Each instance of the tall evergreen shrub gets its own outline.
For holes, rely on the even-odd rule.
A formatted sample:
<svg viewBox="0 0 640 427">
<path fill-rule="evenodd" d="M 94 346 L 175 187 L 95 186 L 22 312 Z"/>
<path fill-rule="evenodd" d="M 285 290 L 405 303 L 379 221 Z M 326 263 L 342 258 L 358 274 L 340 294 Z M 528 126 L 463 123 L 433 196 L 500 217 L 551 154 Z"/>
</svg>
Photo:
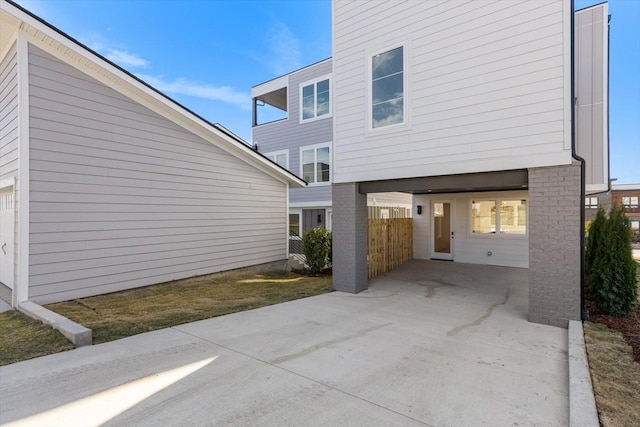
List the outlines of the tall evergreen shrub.
<svg viewBox="0 0 640 427">
<path fill-rule="evenodd" d="M 320 272 L 328 264 L 331 248 L 331 232 L 322 227 L 316 227 L 305 232 L 302 240 L 303 252 L 306 258 L 306 262 L 309 266 L 311 272 L 315 274 Z"/>
<path fill-rule="evenodd" d="M 587 276 L 587 280 L 592 275 L 593 267 L 598 249 L 602 246 L 602 240 L 604 236 L 603 232 L 607 219 L 604 209 L 599 208 L 594 221 L 589 226 L 587 231 L 588 235 L 585 256 L 585 272 Z"/>
<path fill-rule="evenodd" d="M 599 310 L 607 314 L 618 316 L 624 316 L 633 313 L 637 304 L 638 288 L 636 277 L 636 264 L 632 257 L 630 223 L 628 219 L 624 214 L 624 209 L 613 205 L 602 229 L 602 235 L 594 241 L 596 245 L 593 255 L 593 264 L 591 268 L 589 279 L 591 294 Z"/>
</svg>

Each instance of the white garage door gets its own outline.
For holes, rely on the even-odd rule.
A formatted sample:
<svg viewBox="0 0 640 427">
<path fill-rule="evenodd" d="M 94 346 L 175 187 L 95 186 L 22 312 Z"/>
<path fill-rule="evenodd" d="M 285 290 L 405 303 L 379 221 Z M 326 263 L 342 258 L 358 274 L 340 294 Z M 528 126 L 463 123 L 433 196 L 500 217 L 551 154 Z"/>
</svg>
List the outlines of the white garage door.
<svg viewBox="0 0 640 427">
<path fill-rule="evenodd" d="M 12 289 L 13 289 L 14 271 L 14 231 L 15 221 L 14 198 L 13 187 L 0 189 L 0 282 Z"/>
</svg>

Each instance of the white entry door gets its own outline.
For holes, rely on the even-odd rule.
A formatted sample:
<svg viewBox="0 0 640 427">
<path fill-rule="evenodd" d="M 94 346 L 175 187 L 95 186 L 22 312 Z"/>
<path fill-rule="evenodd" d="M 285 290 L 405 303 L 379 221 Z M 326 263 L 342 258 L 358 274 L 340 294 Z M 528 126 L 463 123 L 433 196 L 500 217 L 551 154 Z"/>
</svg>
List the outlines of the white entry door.
<svg viewBox="0 0 640 427">
<path fill-rule="evenodd" d="M 9 189 L 5 188 L 0 190 L 0 281 L 6 286 L 13 289 L 14 273 L 14 236 L 15 216 L 13 187 L 9 187 Z"/>
<path fill-rule="evenodd" d="M 436 259 L 453 260 L 453 231 L 452 222 L 453 218 L 452 207 L 452 202 L 448 201 L 438 201 L 432 203 L 431 209 L 432 222 L 431 220 L 432 244 L 432 258 Z"/>
</svg>

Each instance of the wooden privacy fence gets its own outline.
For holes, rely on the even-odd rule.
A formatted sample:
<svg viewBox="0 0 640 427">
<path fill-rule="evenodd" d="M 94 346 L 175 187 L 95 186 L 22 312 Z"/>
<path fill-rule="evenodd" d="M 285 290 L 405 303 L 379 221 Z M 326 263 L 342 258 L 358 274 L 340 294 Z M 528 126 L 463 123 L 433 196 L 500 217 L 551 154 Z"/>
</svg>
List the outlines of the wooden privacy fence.
<svg viewBox="0 0 640 427">
<path fill-rule="evenodd" d="M 368 277 L 370 279 L 386 272 L 412 259 L 413 251 L 413 227 L 412 218 L 393 218 L 389 219 L 369 219 L 368 224 Z"/>
</svg>

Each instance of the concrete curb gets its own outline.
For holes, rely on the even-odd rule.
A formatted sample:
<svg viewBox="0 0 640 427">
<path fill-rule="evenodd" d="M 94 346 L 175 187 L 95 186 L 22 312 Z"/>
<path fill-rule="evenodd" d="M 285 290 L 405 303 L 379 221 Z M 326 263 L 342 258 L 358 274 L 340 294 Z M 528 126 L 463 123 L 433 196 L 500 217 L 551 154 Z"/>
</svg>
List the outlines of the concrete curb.
<svg viewBox="0 0 640 427">
<path fill-rule="evenodd" d="M 569 321 L 568 334 L 569 389 L 569 398 L 570 426 L 575 427 L 600 427 L 591 380 L 585 346 L 583 326 L 581 321 Z"/>
<path fill-rule="evenodd" d="M 18 310 L 30 317 L 41 321 L 51 326 L 59 331 L 76 347 L 86 346 L 92 344 L 92 330 L 87 328 L 45 308 L 31 301 L 19 303 Z"/>
</svg>

